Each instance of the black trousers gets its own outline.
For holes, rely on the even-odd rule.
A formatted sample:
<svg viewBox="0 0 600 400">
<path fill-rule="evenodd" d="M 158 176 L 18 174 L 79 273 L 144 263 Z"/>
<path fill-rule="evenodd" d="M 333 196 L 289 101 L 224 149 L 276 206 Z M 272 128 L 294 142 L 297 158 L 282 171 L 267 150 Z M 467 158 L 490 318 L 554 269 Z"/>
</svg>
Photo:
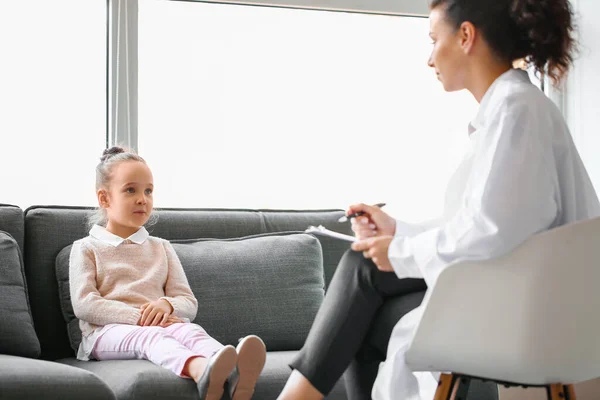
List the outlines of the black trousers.
<svg viewBox="0 0 600 400">
<path fill-rule="evenodd" d="M 425 281 L 418 279 L 400 279 L 392 272 L 380 272 L 371 260 L 365 259 L 360 252 L 347 251 L 341 259 L 303 347 L 290 365 L 308 379 L 318 391 L 326 396 L 347 369 L 346 383 L 349 399 L 370 399 L 371 389 L 377 374 L 379 363 L 385 359 L 388 343 L 393 327 L 403 315 L 420 305 L 426 289 Z"/>
</svg>

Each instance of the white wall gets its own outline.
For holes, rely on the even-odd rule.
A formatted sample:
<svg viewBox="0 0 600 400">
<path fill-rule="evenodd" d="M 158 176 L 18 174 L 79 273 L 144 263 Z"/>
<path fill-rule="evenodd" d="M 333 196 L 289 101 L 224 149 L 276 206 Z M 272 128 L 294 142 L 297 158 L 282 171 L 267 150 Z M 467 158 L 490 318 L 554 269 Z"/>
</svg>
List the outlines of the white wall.
<svg viewBox="0 0 600 400">
<path fill-rule="evenodd" d="M 572 0 L 576 12 L 579 29 L 580 52 L 567 82 L 565 105 L 565 114 L 576 144 L 598 193 L 600 192 L 600 76 L 597 72 L 600 67 L 600 26 L 597 21 L 597 17 L 600 13 L 600 2 L 596 0 Z"/>
</svg>

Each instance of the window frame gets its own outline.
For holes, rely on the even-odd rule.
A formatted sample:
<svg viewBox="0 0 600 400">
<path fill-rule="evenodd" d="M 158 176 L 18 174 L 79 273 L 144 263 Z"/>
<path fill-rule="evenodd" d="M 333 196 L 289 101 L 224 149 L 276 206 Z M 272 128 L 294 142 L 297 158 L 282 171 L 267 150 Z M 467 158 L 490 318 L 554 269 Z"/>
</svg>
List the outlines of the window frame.
<svg viewBox="0 0 600 400">
<path fill-rule="evenodd" d="M 366 13 L 373 14 L 405 16 L 428 16 L 428 0 L 371 0 L 367 2 L 359 0 L 272 0 L 265 1 L 253 0 L 169 0 L 167 1 L 177 1 L 228 4 L 288 8 L 329 11 Z"/>
<path fill-rule="evenodd" d="M 138 18 L 139 0 L 107 0 L 108 25 L 107 88 L 107 148 L 114 145 L 121 145 L 139 151 L 138 140 Z M 357 0 L 274 0 L 267 1 L 247 0 L 163 0 L 168 1 L 192 2 L 301 9 L 331 12 L 347 12 L 395 16 L 428 17 L 428 0 L 372 0 L 368 2 Z"/>
<path fill-rule="evenodd" d="M 107 82 L 107 146 L 122 145 L 137 151 L 138 149 L 138 58 L 138 8 L 139 0 L 107 0 L 108 27 Z M 428 0 L 371 0 L 367 2 L 360 0 L 185 0 L 162 0 L 168 1 L 208 3 L 315 10 L 333 12 L 347 12 L 395 16 L 428 17 Z M 566 92 L 552 87 L 545 76 L 542 90 L 553 100 L 564 116 L 566 113 Z"/>
</svg>

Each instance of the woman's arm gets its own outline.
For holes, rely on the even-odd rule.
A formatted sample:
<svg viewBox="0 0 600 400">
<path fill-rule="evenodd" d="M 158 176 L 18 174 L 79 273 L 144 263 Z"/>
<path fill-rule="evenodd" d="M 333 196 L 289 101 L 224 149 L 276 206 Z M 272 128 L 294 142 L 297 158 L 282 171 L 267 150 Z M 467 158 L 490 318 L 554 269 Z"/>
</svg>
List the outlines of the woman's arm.
<svg viewBox="0 0 600 400">
<path fill-rule="evenodd" d="M 397 237 L 401 237 L 406 236 L 410 237 L 415 236 L 426 231 L 442 225 L 444 220 L 441 217 L 436 219 L 428 220 L 422 222 L 416 223 L 409 223 L 396 219 L 396 230 L 394 236 Z"/>
<path fill-rule="evenodd" d="M 140 318 L 141 314 L 139 310 L 122 302 L 103 298 L 97 290 L 96 281 L 96 267 L 92 250 L 86 247 L 85 243 L 79 242 L 75 242 L 72 247 L 70 255 L 69 273 L 70 293 L 72 303 L 75 315 L 79 319 L 95 325 L 101 326 L 113 323 L 136 325 Z"/>
<path fill-rule="evenodd" d="M 388 256 L 394 270 L 399 277 L 417 277 L 422 275 L 430 287 L 445 267 L 455 262 L 471 259 L 484 259 L 496 257 L 509 252 L 532 235 L 551 227 L 559 211 L 557 188 L 550 174 L 552 170 L 546 163 L 550 145 L 552 126 L 542 126 L 538 117 L 521 101 L 512 99 L 504 104 L 481 139 L 467 188 L 468 192 L 462 208 L 444 224 L 411 237 L 394 237 L 389 246 Z"/>
</svg>

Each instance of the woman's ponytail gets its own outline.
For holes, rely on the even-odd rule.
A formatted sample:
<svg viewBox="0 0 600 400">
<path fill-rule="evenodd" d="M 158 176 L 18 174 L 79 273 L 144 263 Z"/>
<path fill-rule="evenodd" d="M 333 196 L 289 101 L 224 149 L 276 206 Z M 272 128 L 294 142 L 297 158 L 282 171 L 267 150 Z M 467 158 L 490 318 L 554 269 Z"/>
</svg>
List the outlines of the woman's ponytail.
<svg viewBox="0 0 600 400">
<path fill-rule="evenodd" d="M 525 58 L 538 72 L 547 74 L 555 84 L 559 83 L 572 64 L 575 47 L 573 13 L 569 0 L 513 0 L 509 11 L 511 18 L 514 22 L 519 38 L 514 59 Z"/>
</svg>

